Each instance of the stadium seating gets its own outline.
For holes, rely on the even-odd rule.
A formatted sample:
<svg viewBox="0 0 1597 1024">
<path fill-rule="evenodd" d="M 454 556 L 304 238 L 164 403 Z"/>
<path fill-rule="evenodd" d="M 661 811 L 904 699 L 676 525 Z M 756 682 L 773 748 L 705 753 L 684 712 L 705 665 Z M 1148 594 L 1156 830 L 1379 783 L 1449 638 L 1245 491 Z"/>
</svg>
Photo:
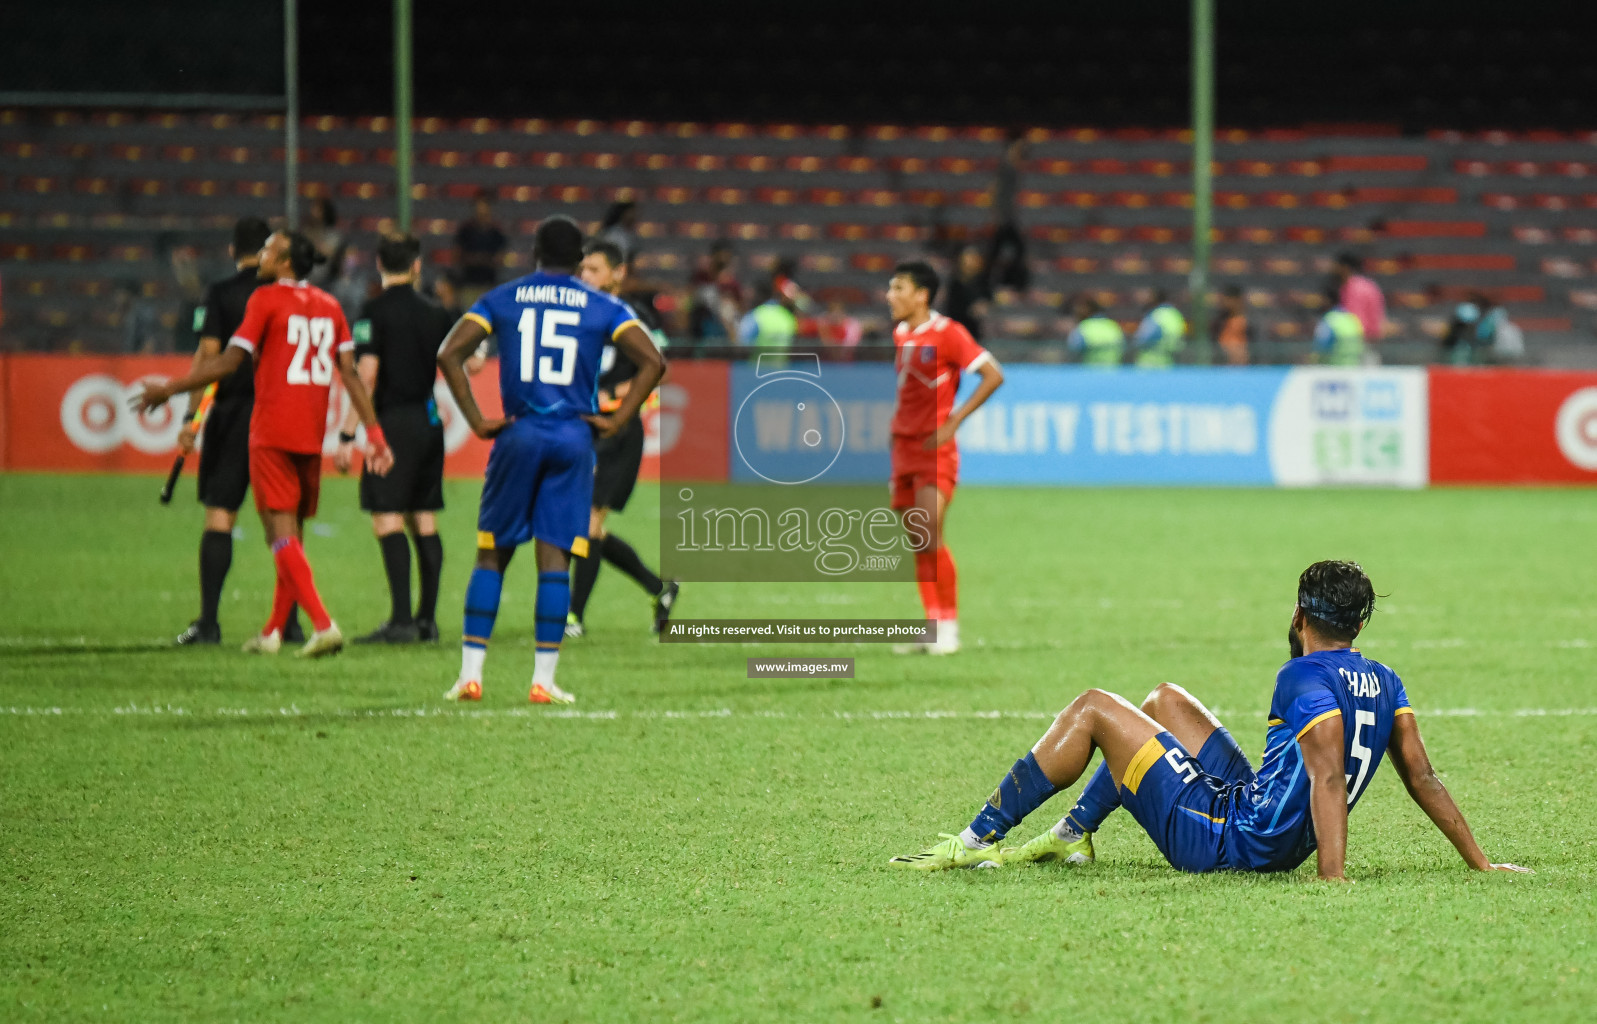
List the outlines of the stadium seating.
<svg viewBox="0 0 1597 1024">
<path fill-rule="evenodd" d="M 995 220 L 992 189 L 1005 138 L 996 128 L 566 121 L 418 119 L 413 190 L 415 225 L 434 264 L 448 264 L 452 234 L 480 189 L 496 198 L 496 216 L 514 238 L 506 272 L 526 268 L 526 232 L 550 211 L 595 224 L 608 204 L 626 198 L 640 203 L 641 270 L 678 289 L 714 239 L 735 243 L 748 280 L 781 254 L 796 259 L 801 283 L 817 294 L 846 301 L 880 335 L 882 275 L 898 259 L 985 238 Z M 1593 334 L 1597 289 L 1581 287 L 1597 270 L 1597 134 L 1499 133 L 1404 136 L 1371 130 L 1225 131 L 1217 140 L 1213 282 L 1243 285 L 1271 357 L 1297 358 L 1312 327 L 1329 261 L 1341 249 L 1360 251 L 1387 293 L 1394 334 L 1384 343 L 1390 359 L 1424 359 L 1458 298 L 1477 287 L 1506 301 L 1533 345 L 1585 345 Z M 0 342 L 9 348 L 106 350 L 122 344 L 116 303 L 125 283 L 175 325 L 182 296 L 170 267 L 173 249 L 193 244 L 219 273 L 228 227 L 237 215 L 279 213 L 282 207 L 282 118 L 274 115 L 198 114 L 0 109 L 0 268 L 5 316 Z M 1028 293 L 1001 295 L 987 333 L 1023 346 L 1063 336 L 1060 304 L 1072 293 L 1089 291 L 1129 322 L 1155 286 L 1180 292 L 1190 269 L 1190 148 L 1184 131 L 1033 129 L 1015 201 L 1034 273 Z M 301 193 L 333 198 L 352 244 L 368 254 L 376 233 L 393 227 L 393 127 L 387 118 L 311 117 L 301 128 Z"/>
</svg>

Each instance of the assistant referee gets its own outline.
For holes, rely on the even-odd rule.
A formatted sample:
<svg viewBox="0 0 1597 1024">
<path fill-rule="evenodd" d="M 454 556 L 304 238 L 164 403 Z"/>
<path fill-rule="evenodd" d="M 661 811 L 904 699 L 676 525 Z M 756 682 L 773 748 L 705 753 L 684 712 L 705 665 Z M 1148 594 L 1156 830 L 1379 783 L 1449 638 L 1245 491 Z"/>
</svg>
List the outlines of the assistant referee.
<svg viewBox="0 0 1597 1024">
<path fill-rule="evenodd" d="M 211 409 L 202 427 L 197 485 L 198 498 L 204 509 L 204 529 L 200 545 L 201 615 L 174 639 L 178 645 L 207 645 L 220 643 L 219 604 L 233 555 L 233 530 L 249 485 L 249 429 L 254 400 L 253 363 L 247 356 L 238 370 L 218 383 Z M 193 367 L 218 356 L 241 324 L 247 302 L 260 281 L 258 277 L 259 254 L 271 232 L 266 220 L 249 216 L 236 221 L 229 250 L 237 273 L 209 286 L 201 306 L 195 312 L 194 329 L 200 340 L 193 359 Z M 196 433 L 186 422 L 177 440 L 183 455 L 194 453 Z M 284 640 L 304 640 L 296 609 L 285 627 Z M 190 410 L 196 408 L 200 393 L 190 394 Z"/>
<path fill-rule="evenodd" d="M 437 351 L 455 320 L 445 309 L 421 296 L 415 288 L 421 274 L 420 243 L 412 236 L 390 235 L 380 242 L 377 259 L 383 291 L 364 305 L 352 329 L 359 376 L 371 393 L 382 430 L 394 454 L 394 465 L 385 477 L 363 472 L 360 485 L 361 508 L 371 514 L 390 589 L 390 619 L 355 643 L 402 643 L 437 640 L 436 609 L 443 556 L 435 515 L 443 508 L 444 433 L 434 393 Z M 334 463 L 342 472 L 349 469 L 358 419 L 352 408 L 345 418 Z M 412 615 L 409 531 L 415 546 L 420 578 L 419 603 Z"/>
</svg>

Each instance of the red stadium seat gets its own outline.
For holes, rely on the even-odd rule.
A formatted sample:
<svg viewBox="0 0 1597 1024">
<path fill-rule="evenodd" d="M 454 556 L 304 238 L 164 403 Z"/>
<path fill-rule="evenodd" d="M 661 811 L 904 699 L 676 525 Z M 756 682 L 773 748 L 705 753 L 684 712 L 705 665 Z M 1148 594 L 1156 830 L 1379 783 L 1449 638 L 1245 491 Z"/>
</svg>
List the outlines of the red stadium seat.
<svg viewBox="0 0 1597 1024">
<path fill-rule="evenodd" d="M 557 130 L 564 134 L 572 134 L 582 137 L 588 137 L 602 134 L 605 129 L 603 122 L 590 119 L 582 119 L 578 120 L 568 120 L 560 123 Z"/>
<path fill-rule="evenodd" d="M 50 251 L 51 259 L 57 262 L 74 263 L 83 263 L 92 260 L 96 254 L 94 249 L 90 245 L 81 243 L 61 243 L 52 246 Z"/>
<path fill-rule="evenodd" d="M 1285 276 L 1299 276 L 1306 272 L 1302 262 L 1295 258 L 1284 256 L 1271 256 L 1264 259 L 1261 263 L 1261 269 L 1266 273 Z"/>
<path fill-rule="evenodd" d="M 828 237 L 841 241 L 856 242 L 869 239 L 872 234 L 870 227 L 863 224 L 834 222 L 827 225 L 825 230 Z"/>
<path fill-rule="evenodd" d="M 456 150 L 428 149 L 420 154 L 422 164 L 446 168 L 458 168 L 468 166 L 471 162 L 469 153 Z"/>
<path fill-rule="evenodd" d="M 836 170 L 849 173 L 869 173 L 877 170 L 877 164 L 873 158 L 865 156 L 843 156 L 835 159 L 832 164 Z"/>
<path fill-rule="evenodd" d="M 892 255 L 880 253 L 854 252 L 849 256 L 849 263 L 852 268 L 864 272 L 878 274 L 889 272 L 899 261 Z"/>
<path fill-rule="evenodd" d="M 1124 274 L 1145 274 L 1151 271 L 1151 264 L 1148 259 L 1135 249 L 1115 256 L 1111 261 L 1111 268 L 1115 273 Z"/>
<path fill-rule="evenodd" d="M 457 130 L 479 135 L 495 134 L 501 131 L 501 123 L 491 118 L 478 117 L 460 121 L 457 126 Z"/>
<path fill-rule="evenodd" d="M 956 201 L 959 205 L 983 208 L 991 207 L 993 200 L 993 192 L 988 189 L 968 189 L 957 192 Z"/>
<path fill-rule="evenodd" d="M 1269 228 L 1257 226 L 1241 227 L 1234 230 L 1234 240 L 1251 244 L 1265 245 L 1274 244 L 1276 240 L 1276 232 Z"/>
<path fill-rule="evenodd" d="M 1540 264 L 1541 272 L 1547 276 L 1568 279 L 1586 276 L 1587 270 L 1581 263 L 1566 257 L 1550 257 L 1542 260 Z"/>
<path fill-rule="evenodd" d="M 705 201 L 721 205 L 733 206 L 742 205 L 748 201 L 749 196 L 747 191 L 743 189 L 717 186 L 706 189 L 704 193 Z"/>
<path fill-rule="evenodd" d="M 1167 207 L 1191 208 L 1194 203 L 1193 193 L 1189 191 L 1168 191 L 1160 194 L 1160 205 Z"/>
<path fill-rule="evenodd" d="M 701 240 L 715 238 L 718 234 L 718 229 L 716 224 L 704 221 L 688 221 L 675 223 L 673 233 L 677 237 Z"/>
<path fill-rule="evenodd" d="M 1055 263 L 1055 267 L 1062 272 L 1078 274 L 1091 274 L 1096 272 L 1100 262 L 1095 258 L 1071 255 L 1059 258 Z"/>
<path fill-rule="evenodd" d="M 106 195 L 115 192 L 115 183 L 114 179 L 103 177 L 76 178 L 73 183 L 73 191 L 79 194 L 92 195 Z M 19 178 L 17 182 L 17 191 L 36 191 L 47 192 L 55 189 L 45 189 L 41 190 L 36 187 L 29 187 L 28 183 L 35 179 Z"/>
<path fill-rule="evenodd" d="M 1114 226 L 1094 225 L 1086 228 L 1084 234 L 1087 239 L 1097 243 L 1114 245 L 1122 242 L 1126 236 L 1126 229 Z"/>
<path fill-rule="evenodd" d="M 223 162 L 245 165 L 255 162 L 255 154 L 250 148 L 242 146 L 223 146 L 215 150 L 213 154 L 214 158 Z"/>
<path fill-rule="evenodd" d="M 1405 203 L 1428 204 L 1455 204 L 1458 199 L 1457 189 L 1446 187 L 1397 188 L 1373 187 L 1359 187 L 1352 190 L 1352 198 L 1355 203 Z"/>
<path fill-rule="evenodd" d="M 791 205 L 799 201 L 799 194 L 795 189 L 762 187 L 755 190 L 755 197 L 756 201 L 763 204 L 781 206 Z"/>
<path fill-rule="evenodd" d="M 1188 169 L 1185 163 L 1179 163 L 1167 160 L 1138 160 L 1135 165 L 1135 171 L 1139 174 L 1161 177 L 1167 177 L 1177 174 L 1187 173 Z"/>
<path fill-rule="evenodd" d="M 551 201 L 573 204 L 589 202 L 592 197 L 591 190 L 584 186 L 567 185 L 563 186 L 552 186 L 544 189 L 544 199 Z"/>
<path fill-rule="evenodd" d="M 940 206 L 945 204 L 947 200 L 947 195 L 943 190 L 933 189 L 911 189 L 904 192 L 906 202 L 912 205 L 930 207 Z"/>
<path fill-rule="evenodd" d="M 667 186 L 655 189 L 654 194 L 654 200 L 672 205 L 678 205 L 692 201 L 695 197 L 695 189 L 677 186 Z"/>
<path fill-rule="evenodd" d="M 476 155 L 477 166 L 507 169 L 518 166 L 521 160 L 520 155 L 514 151 L 501 149 L 481 150 Z"/>
<path fill-rule="evenodd" d="M 845 190 L 830 188 L 817 188 L 808 190 L 807 195 L 809 202 L 819 205 L 835 207 L 849 203 L 849 194 Z"/>
<path fill-rule="evenodd" d="M 788 123 L 774 124 L 765 126 L 763 134 L 767 137 L 787 141 L 802 139 L 806 133 L 805 128 L 800 125 Z"/>
<path fill-rule="evenodd" d="M 1049 192 L 1038 190 L 1021 190 L 1016 197 L 1020 205 L 1029 209 L 1046 208 L 1050 203 L 1053 197 Z"/>
<path fill-rule="evenodd" d="M 212 179 L 186 179 L 180 183 L 181 194 L 194 196 L 213 197 L 224 193 L 224 182 Z"/>
<path fill-rule="evenodd" d="M 588 168 L 605 171 L 618 169 L 623 166 L 625 159 L 622 155 L 608 152 L 584 152 L 581 157 L 581 165 Z"/>
<path fill-rule="evenodd" d="M 1597 244 L 1597 228 L 1583 227 L 1564 227 L 1561 233 L 1564 241 L 1586 245 Z"/>
<path fill-rule="evenodd" d="M 1475 238 L 1484 237 L 1486 233 L 1486 226 L 1484 222 L 1472 221 L 1465 222 L 1392 220 L 1386 223 L 1385 232 L 1389 237 L 1400 238 Z"/>
<path fill-rule="evenodd" d="M 797 241 L 814 241 L 821 237 L 821 231 L 813 224 L 793 223 L 787 223 L 778 226 L 778 236 L 783 239 Z"/>
<path fill-rule="evenodd" d="M 939 157 L 932 163 L 939 173 L 960 174 L 991 173 L 996 167 L 996 160 L 962 157 Z"/>
<path fill-rule="evenodd" d="M 558 169 L 575 165 L 575 160 L 567 154 L 562 152 L 548 151 L 544 152 L 533 152 L 527 155 L 526 166 L 548 169 Z"/>
<path fill-rule="evenodd" d="M 1028 236 L 1035 240 L 1055 244 L 1060 244 L 1070 241 L 1074 236 L 1072 229 L 1062 226 L 1041 225 L 1032 227 L 1028 231 Z"/>
<path fill-rule="evenodd" d="M 922 229 L 914 225 L 904 224 L 885 224 L 879 226 L 876 231 L 876 235 L 880 240 L 904 243 L 915 243 L 921 239 Z"/>
<path fill-rule="evenodd" d="M 38 258 L 38 252 L 34 245 L 27 243 L 10 243 L 0 242 L 0 262 L 30 262 Z"/>
<path fill-rule="evenodd" d="M 1414 255 L 1409 263 L 1413 269 L 1422 270 L 1451 271 L 1513 271 L 1516 266 L 1516 259 L 1511 255 L 1487 254 L 1449 254 L 1427 253 Z"/>
<path fill-rule="evenodd" d="M 696 154 L 679 158 L 678 166 L 700 172 L 711 173 L 722 171 L 726 166 L 726 157 L 716 154 Z"/>
<path fill-rule="evenodd" d="M 743 241 L 754 241 L 768 238 L 771 229 L 765 224 L 750 222 L 737 222 L 724 225 L 723 236 Z"/>
<path fill-rule="evenodd" d="M 786 157 L 783 161 L 783 168 L 789 172 L 808 173 L 815 173 L 825 169 L 825 160 L 821 157 L 814 155 L 795 155 Z"/>
<path fill-rule="evenodd" d="M 525 118 L 512 120 L 508 129 L 513 133 L 525 135 L 540 135 L 548 133 L 551 129 L 550 123 L 546 120 L 541 118 Z"/>
<path fill-rule="evenodd" d="M 539 186 L 525 185 L 502 185 L 498 190 L 497 195 L 500 200 L 521 203 L 538 201 L 541 197 L 543 191 Z"/>
<path fill-rule="evenodd" d="M 856 203 L 860 205 L 887 208 L 895 207 L 901 204 L 902 200 L 901 194 L 895 191 L 887 189 L 866 189 L 860 191 L 855 198 Z"/>
<path fill-rule="evenodd" d="M 363 200 L 374 200 L 388 197 L 389 189 L 387 185 L 381 183 L 368 181 L 346 181 L 339 183 L 337 191 L 338 195 L 343 198 Z"/>
<path fill-rule="evenodd" d="M 1402 172 L 1417 173 L 1425 171 L 1428 166 L 1428 158 L 1422 155 L 1393 155 L 1389 156 L 1367 155 L 1330 156 L 1325 162 L 1326 170 L 1331 173 L 1344 172 Z"/>
<path fill-rule="evenodd" d="M 1067 175 L 1073 172 L 1075 166 L 1069 159 L 1040 159 L 1032 162 L 1029 169 L 1034 173 L 1053 175 Z"/>
<path fill-rule="evenodd" d="M 754 154 L 743 154 L 733 157 L 732 166 L 737 170 L 747 172 L 764 173 L 776 170 L 779 164 L 776 158 L 768 155 Z"/>
<path fill-rule="evenodd" d="M 1122 175 L 1127 173 L 1129 167 L 1123 160 L 1101 158 L 1092 160 L 1087 163 L 1087 169 L 1090 173 L 1102 175 Z"/>
<path fill-rule="evenodd" d="M 169 182 L 163 179 L 143 178 L 127 179 L 126 184 L 128 191 L 134 194 L 149 197 L 164 194 L 169 191 Z"/>
</svg>

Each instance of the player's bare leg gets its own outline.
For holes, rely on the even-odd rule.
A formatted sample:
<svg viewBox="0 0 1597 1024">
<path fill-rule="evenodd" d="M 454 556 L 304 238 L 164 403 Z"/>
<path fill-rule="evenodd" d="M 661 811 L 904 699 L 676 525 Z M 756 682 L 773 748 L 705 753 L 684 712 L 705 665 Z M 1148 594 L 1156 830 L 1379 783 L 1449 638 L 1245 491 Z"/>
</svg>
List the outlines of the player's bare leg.
<svg viewBox="0 0 1597 1024">
<path fill-rule="evenodd" d="M 895 866 L 927 870 L 998 863 L 998 852 L 991 850 L 1020 821 L 1056 793 L 1072 785 L 1084 772 L 1095 751 L 1101 751 L 1117 784 L 1146 745 L 1161 731 L 1161 725 L 1122 697 L 1095 688 L 1080 695 L 1063 710 L 1031 750 L 1010 768 L 978 815 L 962 833 L 919 854 L 892 859 Z"/>
<path fill-rule="evenodd" d="M 1121 805 L 1121 796 L 1118 779 L 1111 765 L 1101 764 L 1070 811 L 1050 828 L 1017 851 L 1005 863 L 1060 859 L 1076 863 L 1089 862 L 1095 857 L 1091 838 L 1107 816 Z M 1186 750 L 1196 755 L 1222 723 L 1183 687 L 1167 682 L 1155 687 L 1142 702 L 1140 710 L 1176 739 Z"/>
<path fill-rule="evenodd" d="M 570 552 L 540 539 L 534 542 L 539 574 L 535 611 L 535 664 L 529 698 L 533 703 L 571 704 L 575 702 L 575 696 L 555 685 L 555 674 L 570 605 L 570 585 L 569 576 Z"/>
</svg>

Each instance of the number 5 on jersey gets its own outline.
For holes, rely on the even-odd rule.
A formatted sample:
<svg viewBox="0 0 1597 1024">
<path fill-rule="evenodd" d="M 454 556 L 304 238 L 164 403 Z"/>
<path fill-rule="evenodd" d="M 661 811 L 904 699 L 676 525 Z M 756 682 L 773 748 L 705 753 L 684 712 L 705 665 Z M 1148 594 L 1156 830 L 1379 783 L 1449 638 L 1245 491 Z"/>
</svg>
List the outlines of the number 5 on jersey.
<svg viewBox="0 0 1597 1024">
<path fill-rule="evenodd" d="M 559 333 L 559 328 L 577 326 L 581 321 L 580 313 L 572 311 L 551 309 L 543 311 L 542 335 L 538 334 L 539 309 L 523 309 L 517 328 L 521 338 L 520 365 L 520 377 L 523 382 L 533 383 L 536 346 L 558 351 L 560 361 L 557 368 L 552 354 L 545 354 L 536 359 L 537 379 L 551 385 L 568 385 L 573 381 L 578 343 L 577 338 Z"/>
</svg>

